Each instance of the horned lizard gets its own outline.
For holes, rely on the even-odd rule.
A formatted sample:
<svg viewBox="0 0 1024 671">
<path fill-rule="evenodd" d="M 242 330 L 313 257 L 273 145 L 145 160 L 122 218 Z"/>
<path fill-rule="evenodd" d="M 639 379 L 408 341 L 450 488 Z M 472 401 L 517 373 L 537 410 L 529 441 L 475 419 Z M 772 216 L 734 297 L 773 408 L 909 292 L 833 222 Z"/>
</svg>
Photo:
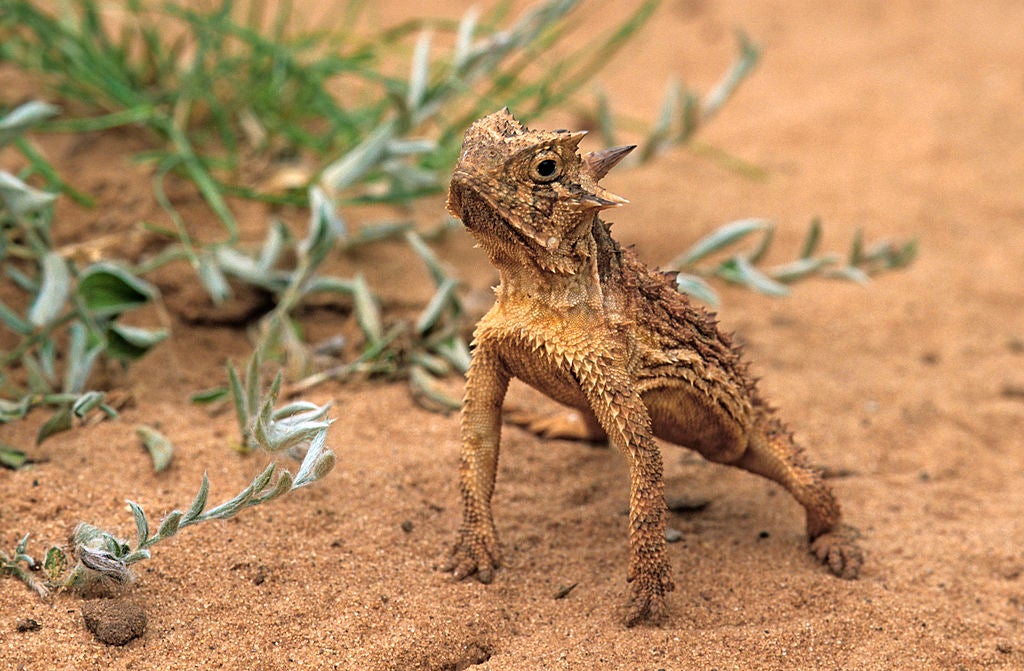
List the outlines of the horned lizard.
<svg viewBox="0 0 1024 671">
<path fill-rule="evenodd" d="M 503 402 L 510 379 L 516 377 L 577 412 L 577 421 L 546 427 L 561 435 L 608 439 L 628 460 L 630 478 L 629 521 L 631 597 L 625 623 L 630 626 L 662 612 L 665 595 L 675 588 L 666 546 L 662 461 L 654 437 L 696 450 L 708 460 L 739 467 L 782 484 L 805 509 L 810 551 L 838 577 L 855 578 L 863 562 L 853 529 L 840 524 L 840 506 L 819 473 L 808 465 L 788 430 L 761 396 L 737 345 L 718 328 L 715 317 L 675 290 L 671 275 L 647 268 L 630 249 L 621 248 L 597 213 L 629 202 L 597 184 L 633 147 L 617 147 L 580 155 L 577 148 L 586 131 L 530 131 L 505 108 L 470 125 L 450 185 L 447 207 L 464 224 L 501 274 L 494 307 L 477 324 L 461 422 L 460 488 L 463 500 L 463 520 L 446 568 L 459 580 L 472 575 L 489 584 L 501 560 L 491 506 L 499 448 Z"/>
</svg>

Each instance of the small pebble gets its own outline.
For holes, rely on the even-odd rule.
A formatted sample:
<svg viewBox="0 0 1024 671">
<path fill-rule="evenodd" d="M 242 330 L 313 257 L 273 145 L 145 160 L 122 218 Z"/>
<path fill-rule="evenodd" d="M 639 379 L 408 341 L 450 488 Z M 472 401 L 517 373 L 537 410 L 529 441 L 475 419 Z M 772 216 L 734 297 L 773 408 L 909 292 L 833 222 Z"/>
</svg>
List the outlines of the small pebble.
<svg viewBox="0 0 1024 671">
<path fill-rule="evenodd" d="M 679 530 L 675 528 L 669 527 L 665 531 L 665 538 L 668 543 L 674 543 L 680 541 L 683 537 L 683 533 Z"/>
<path fill-rule="evenodd" d="M 141 607 L 133 602 L 110 599 L 96 599 L 85 602 L 82 607 L 82 614 L 86 626 L 100 642 L 110 645 L 122 646 L 144 634 L 147 621 L 145 613 Z"/>
<path fill-rule="evenodd" d="M 29 632 L 41 629 L 41 624 L 36 620 L 29 618 L 25 618 L 17 620 L 16 629 L 19 632 Z"/>
<path fill-rule="evenodd" d="M 403 532 L 407 533 L 411 533 L 414 528 L 414 523 L 410 520 L 406 520 L 401 523 L 401 528 Z"/>
<path fill-rule="evenodd" d="M 702 497 L 675 496 L 666 498 L 666 505 L 669 510 L 676 513 L 693 512 L 697 512 L 706 508 L 710 503 L 710 499 Z"/>
</svg>

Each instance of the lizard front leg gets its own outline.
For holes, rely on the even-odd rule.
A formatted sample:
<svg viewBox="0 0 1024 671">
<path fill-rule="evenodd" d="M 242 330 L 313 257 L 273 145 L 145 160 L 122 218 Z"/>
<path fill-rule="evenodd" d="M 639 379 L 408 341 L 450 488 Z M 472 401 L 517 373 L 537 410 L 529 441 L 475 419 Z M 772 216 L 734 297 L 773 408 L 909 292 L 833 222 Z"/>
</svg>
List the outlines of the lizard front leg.
<svg viewBox="0 0 1024 671">
<path fill-rule="evenodd" d="M 460 580 L 474 574 L 481 583 L 491 583 L 494 571 L 500 565 L 500 551 L 494 524 L 491 503 L 495 482 L 501 430 L 501 408 L 507 389 L 510 376 L 497 354 L 483 341 L 476 346 L 467 376 L 465 399 L 461 419 L 462 449 L 460 459 L 460 489 L 463 501 L 463 520 L 450 557 L 442 568 L 453 573 L 455 579 Z"/>
<path fill-rule="evenodd" d="M 661 455 L 654 441 L 649 413 L 627 372 L 614 362 L 623 358 L 604 355 L 593 361 L 578 361 L 573 368 L 582 389 L 590 402 L 595 415 L 612 443 L 621 451 L 628 461 L 631 481 L 629 511 L 630 560 L 627 579 L 631 584 L 632 595 L 625 625 L 630 626 L 660 614 L 665 594 L 674 589 L 665 537 L 665 517 L 666 513 Z"/>
</svg>

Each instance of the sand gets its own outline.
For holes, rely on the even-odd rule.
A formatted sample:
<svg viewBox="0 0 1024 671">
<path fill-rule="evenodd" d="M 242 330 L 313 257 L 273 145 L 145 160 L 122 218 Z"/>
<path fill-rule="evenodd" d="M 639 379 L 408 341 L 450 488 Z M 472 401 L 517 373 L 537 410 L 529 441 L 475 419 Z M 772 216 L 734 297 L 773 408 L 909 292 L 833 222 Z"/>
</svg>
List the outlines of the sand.
<svg viewBox="0 0 1024 671">
<path fill-rule="evenodd" d="M 652 264 L 664 263 L 703 234 L 734 218 L 765 217 L 777 222 L 778 261 L 792 257 L 812 216 L 823 218 L 826 246 L 843 252 L 857 227 L 871 240 L 919 238 L 921 256 L 907 271 L 879 277 L 867 287 L 825 280 L 799 285 L 787 299 L 772 299 L 723 288 L 720 320 L 745 343 L 763 387 L 817 463 L 829 470 L 849 522 L 862 530 L 867 559 L 859 581 L 835 580 L 806 553 L 801 510 L 780 488 L 740 471 L 708 464 L 679 448 L 664 449 L 667 494 L 709 501 L 703 510 L 669 515 L 682 540 L 669 546 L 677 584 L 664 625 L 624 629 L 627 475 L 615 451 L 506 430 L 494 508 L 507 562 L 493 584 L 457 583 L 436 570 L 459 524 L 457 416 L 425 412 L 402 385 L 373 382 L 319 386 L 307 398 L 334 404 L 330 442 L 339 463 L 327 480 L 236 518 L 192 528 L 156 549 L 122 598 L 145 609 L 146 633 L 123 647 L 106 647 L 85 629 L 80 598 L 65 594 L 43 603 L 13 579 L 0 580 L 0 669 L 699 669 L 1024 669 L 1024 450 L 1024 297 L 1019 284 L 1024 265 L 1024 5 L 1018 2 L 740 2 L 736 0 L 672 0 L 601 79 L 618 110 L 653 119 L 669 74 L 706 91 L 734 56 L 732 29 L 741 27 L 766 49 L 760 69 L 702 134 L 696 151 L 676 150 L 650 165 L 611 174 L 605 184 L 633 202 L 614 213 L 616 235 Z M 139 501 L 154 516 L 189 503 L 205 470 L 216 502 L 235 494 L 265 465 L 266 456 L 236 454 L 234 417 L 188 404 L 189 393 L 224 382 L 223 362 L 248 356 L 245 328 L 196 318 L 210 313 L 184 273 L 159 278 L 173 337 L 117 381 L 136 398 L 119 420 L 81 428 L 34 447 L 31 439 L 45 415 L 0 430 L 0 440 L 25 446 L 36 466 L 0 473 L 0 543 L 7 549 L 31 531 L 30 553 L 62 541 L 81 519 L 129 536 L 134 528 L 124 499 Z M 143 140 L 123 132 L 43 143 L 60 170 L 100 198 L 101 208 L 85 212 L 62 204 L 58 236 L 63 245 L 129 230 L 141 219 L 160 220 L 144 169 L 130 161 Z M 391 311 L 411 308 L 430 281 L 401 248 L 385 246 L 330 265 L 340 275 L 359 262 Z M 461 231 L 438 246 L 469 296 L 485 296 L 495 273 Z M 171 469 L 156 475 L 133 433 L 138 422 L 158 426 L 178 447 Z M 315 338 L 352 328 L 348 311 L 328 306 L 309 311 L 305 320 Z M 611 25 L 622 12 L 609 3 L 585 6 L 587 29 Z M 5 104 L 33 90 L 20 75 L 0 68 Z M 432 227 L 441 217 L 442 197 L 417 207 L 417 222 Z M 250 204 L 239 211 L 254 239 L 267 212 Z M 511 397 L 538 411 L 551 406 L 519 386 Z M 422 8 L 419 3 L 393 2 L 380 11 L 393 18 Z M 187 215 L 217 225 L 197 202 L 180 202 Z M 456 17 L 468 2 L 426 8 Z M 760 169 L 761 179 L 734 168 L 736 160 Z M 15 631 L 26 618 L 42 625 L 35 631 Z"/>
</svg>

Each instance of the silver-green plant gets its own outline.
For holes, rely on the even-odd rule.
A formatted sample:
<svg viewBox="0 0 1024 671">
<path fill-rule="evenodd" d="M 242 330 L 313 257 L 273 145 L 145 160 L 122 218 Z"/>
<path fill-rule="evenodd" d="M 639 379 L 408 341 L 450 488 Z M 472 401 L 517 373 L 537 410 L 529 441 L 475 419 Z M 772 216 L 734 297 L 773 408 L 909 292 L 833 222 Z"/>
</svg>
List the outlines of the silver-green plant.
<svg viewBox="0 0 1024 671">
<path fill-rule="evenodd" d="M 155 300 L 157 289 L 119 264 L 98 261 L 80 269 L 75 262 L 65 259 L 52 244 L 51 228 L 55 195 L 32 187 L 18 177 L 0 169 L 0 269 L 25 295 L 23 311 L 0 302 L 0 320 L 17 338 L 10 350 L 0 350 L 0 424 L 19 419 L 37 406 L 55 407 L 54 414 L 41 426 L 37 442 L 71 427 L 75 418 L 83 418 L 94 409 L 115 416 L 103 393 L 87 389 L 90 374 L 101 355 L 125 363 L 139 358 L 168 335 L 165 329 L 154 330 L 121 324 L 120 317 Z M 30 127 L 57 113 L 56 107 L 31 101 L 0 117 L 0 147 L 15 141 Z M 18 465 L 25 454 L 9 446 L 0 446 L 4 465 Z"/>
<path fill-rule="evenodd" d="M 463 336 L 463 307 L 457 291 L 458 281 L 449 274 L 422 236 L 410 229 L 402 233 L 406 241 L 424 263 L 435 286 L 435 292 L 414 320 L 399 320 L 385 327 L 379 305 L 361 275 L 352 284 L 355 316 L 366 340 L 365 349 L 355 360 L 334 365 L 295 382 L 292 386 L 293 391 L 303 390 L 327 380 L 344 380 L 353 375 L 374 375 L 407 378 L 415 399 L 423 405 L 432 409 L 451 410 L 461 406 L 461 402 L 440 390 L 439 379 L 453 372 L 466 373 L 470 358 L 469 348 Z"/>
<path fill-rule="evenodd" d="M 328 429 L 333 420 L 326 417 L 331 405 L 318 406 L 308 402 L 297 402 L 275 409 L 282 379 L 279 373 L 268 391 L 262 392 L 258 383 L 253 383 L 242 401 L 257 411 L 251 414 L 245 408 L 247 438 L 253 446 L 271 453 L 302 454 L 301 463 L 295 474 L 272 462 L 246 487 L 234 497 L 212 508 L 208 508 L 209 483 L 205 473 L 198 491 L 187 510 L 174 510 L 166 514 L 153 531 L 153 526 L 141 505 L 128 500 L 135 522 L 135 541 L 125 540 L 102 528 L 84 522 L 77 525 L 72 535 L 72 546 L 70 554 L 55 546 L 47 551 L 45 561 L 40 563 L 27 553 L 28 535 L 22 539 L 11 556 L 0 552 L 0 572 L 16 577 L 42 597 L 55 589 L 81 589 L 99 582 L 125 584 L 133 579 L 131 565 L 151 556 L 151 548 L 187 527 L 207 521 L 229 519 L 247 508 L 265 504 L 285 494 L 312 484 L 326 476 L 335 465 L 336 455 L 326 445 Z M 253 355 L 249 368 L 258 367 L 258 357 Z"/>
<path fill-rule="evenodd" d="M 795 260 L 763 269 L 758 267 L 773 242 L 774 223 L 763 219 L 743 219 L 723 225 L 694 244 L 690 249 L 669 262 L 666 269 L 678 271 L 676 283 L 679 290 L 712 305 L 718 304 L 718 296 L 704 278 L 718 278 L 770 296 L 784 296 L 789 294 L 788 284 L 814 276 L 865 283 L 876 273 L 905 267 L 913 261 L 917 252 L 917 240 L 899 243 L 883 240 L 865 249 L 862 230 L 856 232 L 845 260 L 838 254 L 818 254 L 822 229 L 820 219 L 813 218 L 798 256 Z M 729 253 L 715 263 L 700 263 L 712 256 L 719 255 L 757 233 L 761 236 L 752 249 Z"/>
</svg>

